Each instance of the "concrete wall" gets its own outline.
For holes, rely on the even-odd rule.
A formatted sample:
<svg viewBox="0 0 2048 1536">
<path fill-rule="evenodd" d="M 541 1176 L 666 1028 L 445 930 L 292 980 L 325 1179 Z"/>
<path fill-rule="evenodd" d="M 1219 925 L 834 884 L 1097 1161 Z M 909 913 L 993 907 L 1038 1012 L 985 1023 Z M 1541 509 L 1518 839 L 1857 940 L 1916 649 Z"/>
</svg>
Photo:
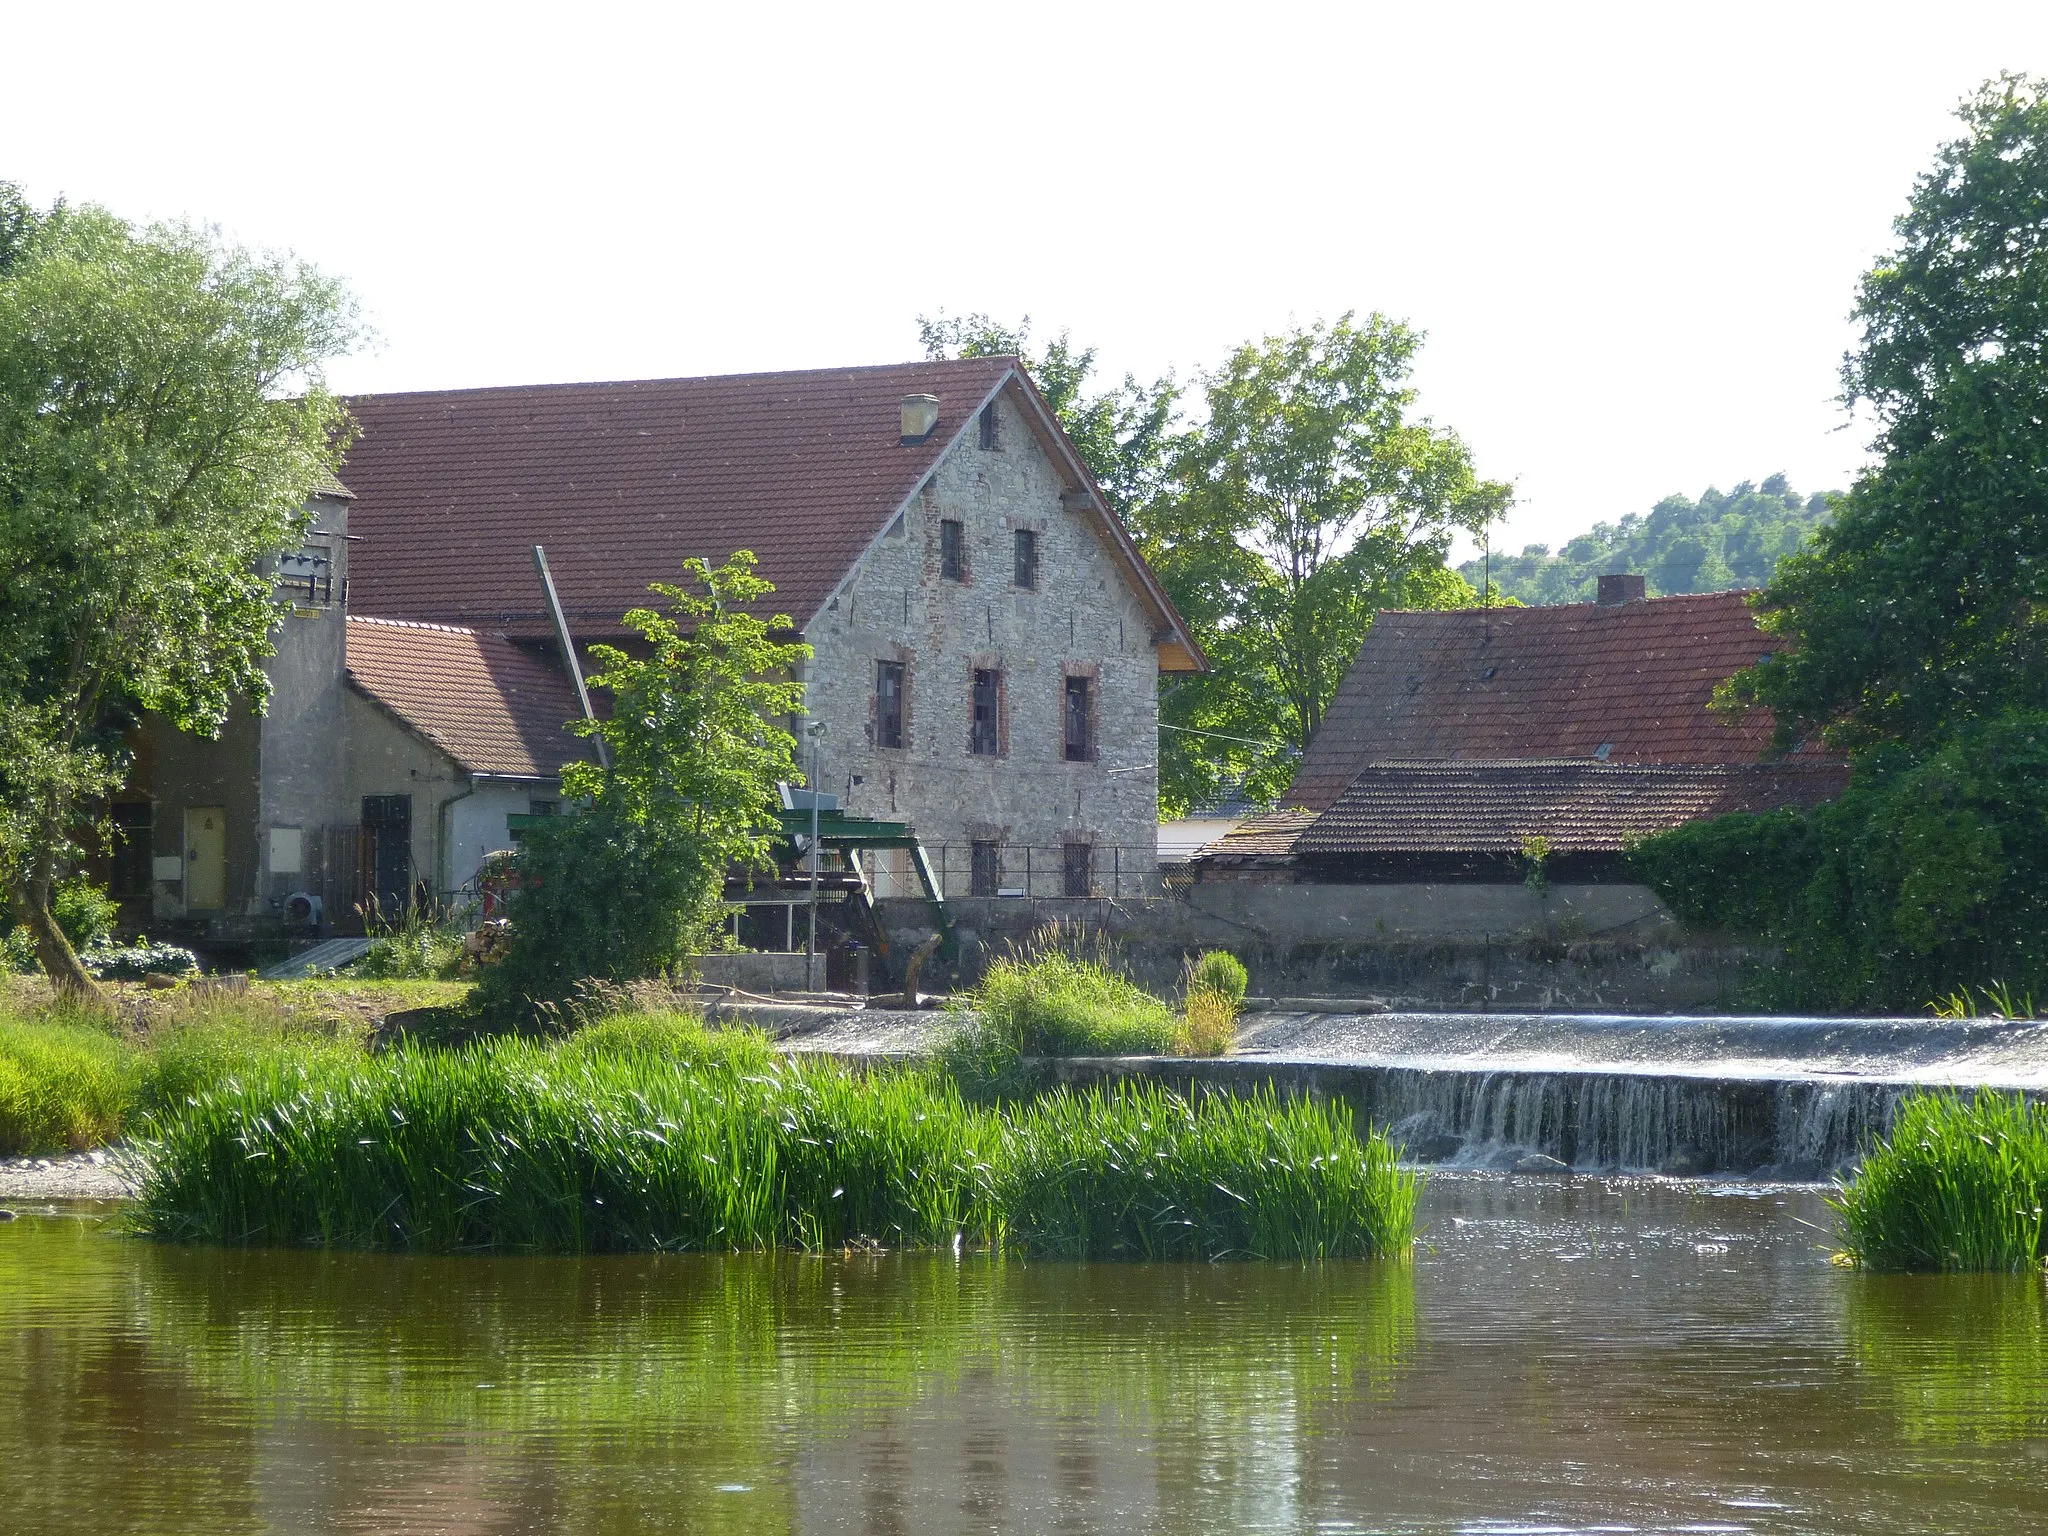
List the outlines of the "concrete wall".
<svg viewBox="0 0 2048 1536">
<path fill-rule="evenodd" d="M 951 844 L 948 885 L 966 890 L 967 844 L 978 838 L 1055 849 L 1070 839 L 1125 847 L 1149 866 L 1156 842 L 1157 662 L 1148 621 L 1087 515 L 1062 509 L 1060 474 L 1008 399 L 998 401 L 998 448 L 982 450 L 973 426 L 936 467 L 924 494 L 864 555 L 840 593 L 805 636 L 817 650 L 807 674 L 809 709 L 823 724 L 821 785 L 854 812 L 910 822 L 929 847 Z M 969 752 L 972 669 L 998 667 L 1004 674 L 1004 753 L 992 759 Z M 1096 677 L 1096 761 L 1064 761 L 1064 677 L 1077 669 Z M 875 665 L 883 659 L 906 664 L 905 744 L 899 749 L 874 745 Z M 966 530 L 967 581 L 948 581 L 940 571 L 940 520 L 957 518 Z M 1037 590 L 1013 585 L 1014 532 L 1022 527 L 1038 534 Z"/>
<path fill-rule="evenodd" d="M 1520 886 L 1197 886 L 1208 902 L 1177 898 L 1122 902 L 997 899 L 948 900 L 961 950 L 961 963 L 949 972 L 932 971 L 933 984 L 971 982 L 991 958 L 1053 920 L 1101 934 L 1117 947 L 1123 968 L 1154 989 L 1176 987 L 1185 958 L 1210 948 L 1227 949 L 1248 965 L 1253 992 L 1270 996 L 1378 998 L 1396 1007 L 1490 1010 L 1665 1012 L 1720 1011 L 1733 1005 L 1747 967 L 1767 958 L 1719 936 L 1689 933 L 1668 918 L 1645 887 L 1558 886 L 1542 901 Z M 931 931 L 931 908 L 921 901 L 881 901 L 876 911 L 895 953 L 906 953 Z"/>
</svg>

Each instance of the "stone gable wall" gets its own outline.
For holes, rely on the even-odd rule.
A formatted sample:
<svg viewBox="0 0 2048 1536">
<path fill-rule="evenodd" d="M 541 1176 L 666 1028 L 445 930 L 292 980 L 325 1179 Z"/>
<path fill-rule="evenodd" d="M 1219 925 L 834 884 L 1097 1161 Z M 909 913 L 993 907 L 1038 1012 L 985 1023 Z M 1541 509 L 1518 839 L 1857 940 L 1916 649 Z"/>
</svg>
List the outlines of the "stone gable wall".
<svg viewBox="0 0 2048 1536">
<path fill-rule="evenodd" d="M 948 890 L 966 891 L 969 842 L 993 837 L 1006 845 L 1003 882 L 1021 881 L 1022 845 L 1034 845 L 1034 885 L 1065 841 L 1092 841 L 1105 871 L 1118 844 L 1125 871 L 1140 857 L 1149 868 L 1156 843 L 1157 661 L 1148 618 L 1088 513 L 1063 509 L 1061 475 L 1008 397 L 998 400 L 998 448 L 983 450 L 973 422 L 898 522 L 877 541 L 806 636 L 817 652 L 807 671 L 809 709 L 823 723 L 820 784 L 852 812 L 908 821 L 946 867 Z M 1002 757 L 978 757 L 969 751 L 973 670 L 979 666 L 1002 672 Z M 906 664 L 905 741 L 899 750 L 874 745 L 875 663 L 883 659 Z M 1064 679 L 1075 674 L 1094 677 L 1095 760 L 1069 763 L 1064 756 Z M 967 579 L 953 582 L 941 573 L 940 520 L 963 523 Z M 1014 586 L 1014 533 L 1022 528 L 1038 535 L 1037 590 Z"/>
</svg>

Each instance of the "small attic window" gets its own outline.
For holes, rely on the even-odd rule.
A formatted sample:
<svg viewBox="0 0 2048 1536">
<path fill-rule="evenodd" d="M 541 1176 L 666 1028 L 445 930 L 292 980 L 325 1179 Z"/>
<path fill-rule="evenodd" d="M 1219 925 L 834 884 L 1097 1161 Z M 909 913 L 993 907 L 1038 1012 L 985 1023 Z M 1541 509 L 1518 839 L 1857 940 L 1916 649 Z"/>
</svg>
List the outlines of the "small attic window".
<svg viewBox="0 0 2048 1536">
<path fill-rule="evenodd" d="M 987 451 L 1000 451 L 998 418 L 994 402 L 984 407 L 979 416 L 978 431 L 978 444 L 980 449 Z"/>
<path fill-rule="evenodd" d="M 1612 743 L 1602 743 L 1595 750 L 1593 755 L 1596 760 L 1604 763 L 1609 760 L 1613 747 Z"/>
<path fill-rule="evenodd" d="M 1480 680 L 1485 681 L 1493 679 L 1497 671 L 1497 667 L 1491 665 L 1482 669 L 1478 675 Z"/>
</svg>

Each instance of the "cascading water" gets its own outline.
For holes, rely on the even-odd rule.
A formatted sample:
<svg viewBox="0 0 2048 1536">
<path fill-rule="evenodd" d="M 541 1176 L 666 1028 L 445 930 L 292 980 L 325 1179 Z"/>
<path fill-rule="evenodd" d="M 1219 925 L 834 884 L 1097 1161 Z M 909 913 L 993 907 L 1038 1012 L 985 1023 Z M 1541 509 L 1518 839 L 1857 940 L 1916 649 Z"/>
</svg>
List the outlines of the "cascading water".
<svg viewBox="0 0 2048 1536">
<path fill-rule="evenodd" d="M 1387 1125 L 1415 1160 L 1512 1167 L 1549 1157 L 1577 1169 L 1744 1173 L 1764 1177 L 1813 1178 L 1848 1166 L 1888 1127 L 1898 1098 L 1914 1089 L 1998 1086 L 2048 1097 L 2048 1024 L 2027 1021 L 1902 1019 L 1655 1018 L 1606 1016 L 1406 1014 L 1375 1016 L 1277 1013 L 1250 1018 L 1240 1048 L 1243 1063 L 1307 1069 L 1317 1091 L 1349 1099 L 1373 1123 Z"/>
</svg>

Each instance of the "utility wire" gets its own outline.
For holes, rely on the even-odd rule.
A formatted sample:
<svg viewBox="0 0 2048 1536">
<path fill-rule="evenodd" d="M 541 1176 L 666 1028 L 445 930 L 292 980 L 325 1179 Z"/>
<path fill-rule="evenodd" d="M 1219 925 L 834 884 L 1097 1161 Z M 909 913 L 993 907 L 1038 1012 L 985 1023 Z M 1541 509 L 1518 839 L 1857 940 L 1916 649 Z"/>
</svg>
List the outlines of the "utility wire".
<svg viewBox="0 0 2048 1536">
<path fill-rule="evenodd" d="M 1292 750 L 1292 743 L 1280 741 L 1263 741 L 1202 729 L 1179 726 L 1162 721 L 1158 723 L 1160 729 L 1207 736 L 1256 747 Z"/>
</svg>

